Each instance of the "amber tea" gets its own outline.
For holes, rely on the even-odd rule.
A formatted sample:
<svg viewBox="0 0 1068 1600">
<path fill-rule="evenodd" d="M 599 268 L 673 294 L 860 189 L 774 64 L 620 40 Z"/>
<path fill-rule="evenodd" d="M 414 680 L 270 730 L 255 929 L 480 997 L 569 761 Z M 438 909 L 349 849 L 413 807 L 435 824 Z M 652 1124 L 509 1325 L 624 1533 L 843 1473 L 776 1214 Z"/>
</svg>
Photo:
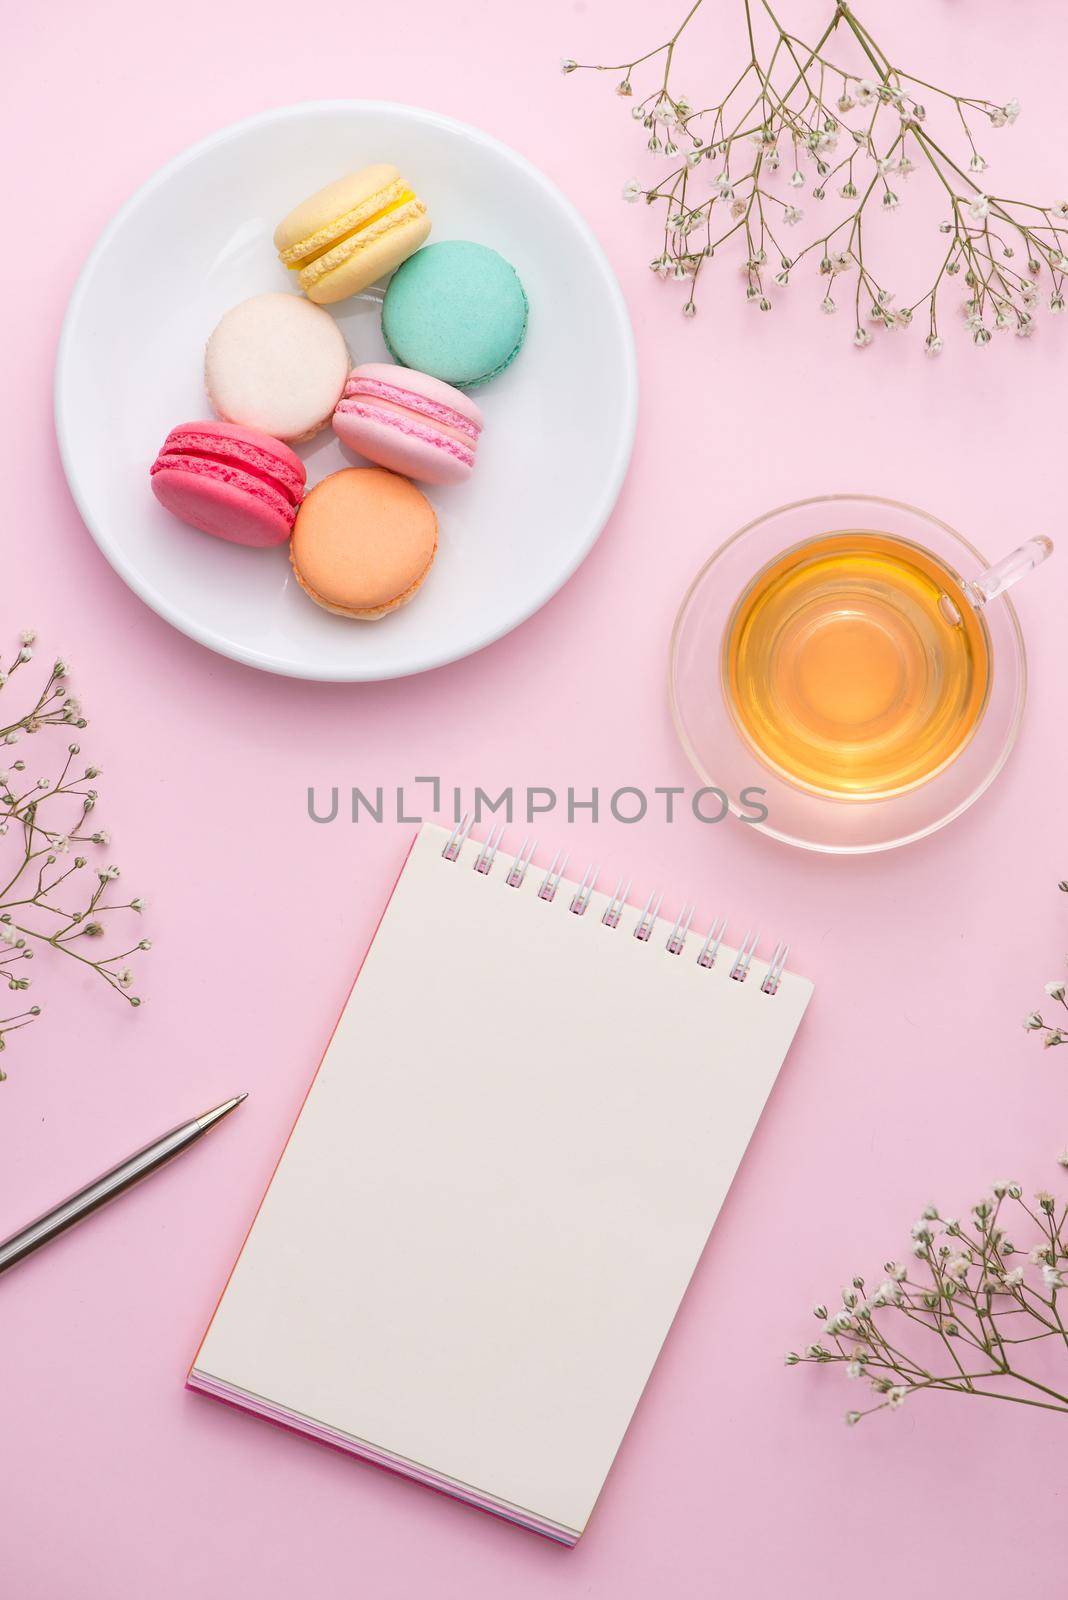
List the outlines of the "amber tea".
<svg viewBox="0 0 1068 1600">
<path fill-rule="evenodd" d="M 880 798 L 910 789 L 935 775 L 960 752 L 977 728 L 987 702 L 992 660 L 986 625 L 952 573 L 928 553 L 908 541 L 875 532 L 847 531 L 827 534 L 786 552 L 757 575 L 736 605 L 725 637 L 723 669 L 725 697 L 738 728 L 759 757 L 790 782 L 814 792 L 841 798 Z"/>
</svg>

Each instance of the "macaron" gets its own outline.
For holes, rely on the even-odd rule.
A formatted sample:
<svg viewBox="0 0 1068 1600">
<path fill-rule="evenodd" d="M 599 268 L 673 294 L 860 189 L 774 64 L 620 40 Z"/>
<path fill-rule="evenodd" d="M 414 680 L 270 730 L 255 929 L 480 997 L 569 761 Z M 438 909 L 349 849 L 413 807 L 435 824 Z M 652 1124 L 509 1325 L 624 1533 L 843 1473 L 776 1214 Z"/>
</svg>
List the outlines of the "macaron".
<svg viewBox="0 0 1068 1600">
<path fill-rule="evenodd" d="M 306 476 L 303 462 L 285 444 L 261 432 L 214 420 L 188 422 L 171 429 L 150 469 L 152 491 L 161 505 L 178 518 L 204 532 L 234 543 L 263 548 L 280 544 L 289 538 L 305 488 Z"/>
<path fill-rule="evenodd" d="M 205 351 L 205 383 L 212 407 L 223 420 L 263 431 L 281 440 L 307 439 L 328 423 L 347 379 L 350 362 L 343 335 L 331 315 L 298 295 L 273 292 L 255 296 L 228 310 L 211 335 Z"/>
<path fill-rule="evenodd" d="M 329 184 L 291 211 L 276 228 L 273 241 L 284 266 L 297 273 L 300 287 L 312 301 L 329 305 L 351 296 L 394 270 L 424 242 L 432 227 L 424 205 L 392 164 L 372 165 Z"/>
<path fill-rule="evenodd" d="M 447 384 L 424 373 L 390 364 L 367 363 L 352 370 L 333 417 L 334 431 L 343 443 L 378 465 L 428 483 L 443 485 L 462 482 L 471 475 L 483 422 L 481 410 L 469 397 Z"/>
<path fill-rule="evenodd" d="M 437 514 L 421 491 L 405 478 L 378 467 L 342 469 L 321 480 L 304 499 L 294 526 L 289 558 L 298 583 L 316 604 L 338 615 L 364 620 L 376 620 L 410 601 L 427 577 L 437 549 Z"/>
<path fill-rule="evenodd" d="M 515 270 L 496 250 L 467 241 L 448 241 L 427 247 L 408 259 L 390 281 L 383 304 L 382 333 L 391 355 L 402 364 L 429 374 L 461 389 L 484 383 L 506 369 L 519 353 L 527 330 L 528 306 L 526 294 Z"/>
</svg>

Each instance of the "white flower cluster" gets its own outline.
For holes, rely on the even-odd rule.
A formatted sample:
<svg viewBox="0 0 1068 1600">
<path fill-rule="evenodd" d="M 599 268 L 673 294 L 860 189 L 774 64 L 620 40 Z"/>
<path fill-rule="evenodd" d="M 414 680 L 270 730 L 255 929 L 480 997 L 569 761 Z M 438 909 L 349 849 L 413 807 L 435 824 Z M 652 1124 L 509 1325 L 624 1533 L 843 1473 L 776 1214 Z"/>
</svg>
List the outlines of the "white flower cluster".
<svg viewBox="0 0 1068 1600">
<path fill-rule="evenodd" d="M 111 913 L 142 910 L 141 898 L 115 903 L 106 897 L 121 874 L 113 864 L 88 873 L 89 855 L 71 853 L 79 846 L 105 846 L 109 841 L 108 830 L 87 823 L 98 797 L 92 782 L 101 775 L 98 766 L 80 766 L 80 745 L 69 742 L 56 775 L 31 777 L 21 757 L 0 772 L 0 957 L 0 983 L 10 993 L 21 993 L 32 985 L 25 966 L 40 948 L 70 956 L 96 972 L 133 1007 L 141 1006 L 140 997 L 129 992 L 135 977 L 125 958 L 151 947 L 147 939 L 100 958 L 87 953 L 84 942 L 102 938 Z M 59 657 L 29 707 L 6 722 L 0 706 L 0 745 L 15 745 L 50 728 L 86 725 L 79 703 L 66 692 L 69 663 Z M 35 631 L 27 628 L 18 637 L 18 646 L 8 663 L 0 662 L 0 689 L 9 703 L 12 683 L 22 684 L 34 657 Z M 0 1018 L 0 1052 L 7 1050 L 7 1037 L 38 1018 L 41 1008 L 35 1004 Z"/>
<path fill-rule="evenodd" d="M 793 271 L 810 255 L 829 279 L 821 288 L 820 307 L 828 315 L 837 311 L 836 278 L 849 272 L 854 344 L 860 350 L 872 344 L 872 330 L 906 330 L 921 314 L 927 325 L 923 349 L 931 357 L 945 349 L 939 304 L 958 275 L 967 290 L 961 310 L 973 343 L 983 348 L 998 331 L 1030 337 L 1040 303 L 1054 313 L 1063 311 L 1068 255 L 1068 200 L 1042 205 L 996 198 L 978 181 L 989 165 L 975 142 L 977 127 L 996 130 L 1016 123 L 1020 101 L 994 102 L 939 89 L 888 64 L 876 72 L 874 63 L 888 60 L 851 8 L 840 7 L 815 49 L 784 33 L 766 6 L 767 42 L 750 35 L 751 57 L 721 100 L 703 95 L 700 111 L 672 86 L 671 74 L 683 37 L 704 4 L 696 0 L 668 40 L 626 64 L 596 70 L 620 73 L 615 92 L 630 101 L 650 155 L 673 162 L 667 176 L 643 182 L 636 176 L 623 184 L 623 198 L 662 210 L 664 243 L 649 265 L 659 278 L 685 282 L 684 315 L 695 315 L 697 281 L 710 260 L 729 242 L 741 250 L 746 300 L 765 313 L 773 308 L 775 288 L 787 288 Z M 898 297 L 880 278 L 872 257 L 873 215 L 894 215 L 903 209 L 904 185 L 919 170 L 931 170 L 950 204 L 927 292 Z M 830 47 L 839 30 L 856 36 L 873 66 L 871 75 L 858 75 L 832 58 Z M 948 112 L 964 148 L 956 155 L 929 131 L 928 109 L 917 96 L 921 88 Z M 635 100 L 635 72 L 663 57 L 663 74 L 647 96 Z M 823 218 L 819 210 L 831 190 L 848 203 L 843 214 Z M 813 237 L 799 249 L 786 248 L 786 232 L 808 223 Z M 710 165 L 710 193 L 695 187 L 698 167 Z M 572 57 L 560 63 L 568 75 L 581 67 Z M 817 209 L 798 203 L 807 187 Z M 786 198 L 775 183 L 784 168 Z M 798 46 L 807 65 L 798 73 Z"/>
<path fill-rule="evenodd" d="M 824 1337 L 786 1356 L 786 1364 L 840 1364 L 849 1380 L 866 1382 L 872 1394 L 871 1405 L 846 1412 L 850 1426 L 879 1409 L 898 1410 L 907 1397 L 928 1389 L 1007 1399 L 1068 1413 L 1068 1395 L 1057 1391 L 1046 1371 L 1040 1381 L 1016 1363 L 1016 1349 L 1049 1338 L 1068 1357 L 1057 1295 L 1068 1287 L 1067 1207 L 1047 1191 L 1038 1191 L 1031 1205 L 1017 1182 L 999 1181 L 972 1207 L 967 1220 L 941 1216 L 936 1205 L 927 1205 L 910 1230 L 912 1252 L 922 1276 L 914 1277 L 903 1263 L 888 1260 L 878 1286 L 869 1294 L 859 1275 L 841 1293 L 841 1308 L 813 1307 Z M 1026 1253 L 1026 1267 L 1008 1229 L 1010 1214 L 1016 1223 L 1038 1230 L 1039 1239 Z M 913 1353 L 908 1344 L 918 1328 L 927 1339 Z M 1060 1162 L 1068 1167 L 1068 1151 Z"/>
</svg>

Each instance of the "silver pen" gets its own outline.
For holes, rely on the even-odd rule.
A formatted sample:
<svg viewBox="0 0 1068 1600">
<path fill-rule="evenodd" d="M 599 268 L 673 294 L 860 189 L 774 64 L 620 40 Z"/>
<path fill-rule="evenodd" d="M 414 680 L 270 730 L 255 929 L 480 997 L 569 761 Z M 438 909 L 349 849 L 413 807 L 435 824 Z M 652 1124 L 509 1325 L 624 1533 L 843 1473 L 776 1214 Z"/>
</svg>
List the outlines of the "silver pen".
<svg viewBox="0 0 1068 1600">
<path fill-rule="evenodd" d="M 174 1128 L 123 1161 L 11 1236 L 0 1244 L 0 1274 L 4 1271 L 126 1191 L 197 1141 L 248 1096 L 243 1093 L 224 1102 L 212 1110 Z"/>
</svg>

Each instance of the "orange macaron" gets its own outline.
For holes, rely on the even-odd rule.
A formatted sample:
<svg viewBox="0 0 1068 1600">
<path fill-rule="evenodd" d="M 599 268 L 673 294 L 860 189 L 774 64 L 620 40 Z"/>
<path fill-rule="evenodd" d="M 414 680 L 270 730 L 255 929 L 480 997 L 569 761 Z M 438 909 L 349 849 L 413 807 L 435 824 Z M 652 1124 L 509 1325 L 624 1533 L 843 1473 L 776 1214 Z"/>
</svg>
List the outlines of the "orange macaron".
<svg viewBox="0 0 1068 1600">
<path fill-rule="evenodd" d="M 304 497 L 294 524 L 289 556 L 297 581 L 314 602 L 333 613 L 361 620 L 376 620 L 408 602 L 423 583 L 435 558 L 437 543 L 437 516 L 429 501 L 409 480 L 380 467 L 343 469 L 326 477 Z"/>
</svg>

